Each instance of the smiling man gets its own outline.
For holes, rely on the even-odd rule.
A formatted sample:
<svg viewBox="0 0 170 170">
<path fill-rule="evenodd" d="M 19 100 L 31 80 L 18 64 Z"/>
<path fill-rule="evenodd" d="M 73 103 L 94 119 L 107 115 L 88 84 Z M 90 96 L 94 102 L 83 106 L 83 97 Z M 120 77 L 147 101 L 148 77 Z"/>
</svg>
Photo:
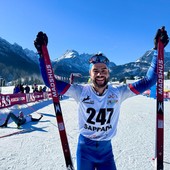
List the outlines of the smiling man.
<svg viewBox="0 0 170 170">
<path fill-rule="evenodd" d="M 93 89 L 94 87 L 95 91 L 99 93 L 99 95 L 102 95 L 106 87 L 108 82 L 109 82 L 109 69 L 108 67 L 109 61 L 105 56 L 104 57 L 102 53 L 98 54 L 97 54 L 92 57 L 89 62 L 90 62 L 89 71 L 91 79 L 93 84 Z M 103 62 L 101 63 L 100 64 L 100 60 L 102 60 L 103 58 Z"/>
<path fill-rule="evenodd" d="M 153 58 L 151 64 L 145 77 L 142 79 L 134 83 L 115 86 L 108 84 L 110 75 L 109 70 L 109 60 L 105 55 L 101 53 L 95 54 L 90 58 L 89 63 L 89 72 L 92 84 L 83 85 L 79 84 L 70 84 L 57 80 L 56 79 L 56 84 L 59 95 L 65 94 L 70 96 L 74 98 L 78 104 L 79 135 L 77 151 L 77 170 L 116 170 L 116 166 L 112 149 L 111 140 L 116 134 L 120 111 L 121 104 L 128 98 L 142 93 L 147 90 L 156 83 L 157 73 L 156 74 L 157 66 L 157 50 L 155 50 Z M 48 39 L 46 34 L 42 33 L 38 34 L 36 39 L 34 43 L 36 47 L 40 57 L 39 59 L 42 76 L 46 85 L 49 86 L 43 55 L 41 51 L 41 46 L 44 42 L 47 46 Z"/>
</svg>

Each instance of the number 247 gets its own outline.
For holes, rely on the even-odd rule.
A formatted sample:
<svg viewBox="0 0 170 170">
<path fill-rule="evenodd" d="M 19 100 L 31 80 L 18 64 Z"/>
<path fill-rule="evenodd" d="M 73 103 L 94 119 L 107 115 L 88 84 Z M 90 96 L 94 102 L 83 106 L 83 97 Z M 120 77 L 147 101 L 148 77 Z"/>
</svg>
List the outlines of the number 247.
<svg viewBox="0 0 170 170">
<path fill-rule="evenodd" d="M 113 108 L 101 108 L 98 113 L 95 112 L 97 111 L 93 108 L 88 108 L 87 110 L 87 114 L 88 113 L 90 114 L 87 120 L 87 122 L 91 124 L 95 124 L 96 123 L 92 120 L 95 116 L 97 114 L 96 121 L 96 122 L 100 122 L 102 126 L 103 125 L 106 124 L 104 123 L 109 124 L 111 119 L 111 118 L 113 114 Z M 109 115 L 108 119 L 106 119 L 106 113 L 109 113 Z"/>
</svg>

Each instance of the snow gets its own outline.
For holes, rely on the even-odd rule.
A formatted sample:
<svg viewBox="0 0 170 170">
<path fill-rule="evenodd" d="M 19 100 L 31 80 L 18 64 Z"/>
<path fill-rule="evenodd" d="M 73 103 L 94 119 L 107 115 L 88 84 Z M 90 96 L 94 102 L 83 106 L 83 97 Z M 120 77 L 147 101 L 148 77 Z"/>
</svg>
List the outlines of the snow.
<svg viewBox="0 0 170 170">
<path fill-rule="evenodd" d="M 44 115 L 40 122 L 36 123 L 31 122 L 27 124 L 23 125 L 21 129 L 17 129 L 15 123 L 11 122 L 9 123 L 8 128 L 0 128 L 0 136 L 19 131 L 24 129 L 29 130 L 24 133 L 12 135 L 8 137 L 0 138 L 0 170 L 66 170 L 65 164 L 55 117 L 53 105 L 51 100 L 47 100 L 26 105 L 15 106 L 8 109 L 1 110 L 0 115 L 0 124 L 4 121 L 5 114 L 11 110 L 16 114 L 20 109 L 26 114 L 31 114 L 36 117 L 40 113 Z M 152 170 L 154 166 L 154 161 L 151 159 L 154 157 L 155 149 L 155 136 L 156 104 L 156 100 L 143 96 L 137 96 L 126 100 L 122 105 L 121 112 L 119 121 L 117 135 L 112 141 L 116 164 L 118 170 Z M 78 132 L 77 103 L 71 98 L 64 96 L 64 100 L 61 100 L 61 105 L 65 123 L 67 134 L 74 163 L 75 163 Z M 165 101 L 165 133 L 164 160 L 164 170 L 170 170 L 170 112 L 170 101 Z M 2 92 L 9 92 L 13 91 L 10 87 L 2 88 Z"/>
</svg>

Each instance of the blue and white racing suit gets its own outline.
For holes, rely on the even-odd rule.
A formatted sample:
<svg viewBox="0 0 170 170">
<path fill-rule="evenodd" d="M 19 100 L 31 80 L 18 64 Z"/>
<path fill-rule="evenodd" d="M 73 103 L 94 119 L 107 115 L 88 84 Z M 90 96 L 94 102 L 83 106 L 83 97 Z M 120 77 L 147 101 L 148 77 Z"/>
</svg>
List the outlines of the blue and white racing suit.
<svg viewBox="0 0 170 170">
<path fill-rule="evenodd" d="M 80 85 L 76 84 L 71 85 L 67 83 L 60 81 L 56 80 L 57 88 L 59 93 L 68 95 L 74 98 L 78 104 L 78 108 L 79 130 L 80 134 L 78 143 L 77 154 L 77 170 L 116 170 L 116 168 L 111 144 L 111 140 L 116 134 L 117 127 L 120 111 L 120 107 L 122 102 L 128 98 L 142 93 L 147 90 L 156 83 L 157 73 L 156 75 L 157 63 L 157 51 L 155 51 L 151 64 L 147 72 L 146 76 L 142 79 L 138 81 L 131 84 L 126 85 L 122 85 L 114 87 L 109 84 L 102 96 L 99 96 L 93 89 L 91 85 Z M 40 58 L 40 66 L 43 78 L 47 86 L 49 86 L 48 80 L 46 75 L 44 62 L 43 58 Z"/>
</svg>

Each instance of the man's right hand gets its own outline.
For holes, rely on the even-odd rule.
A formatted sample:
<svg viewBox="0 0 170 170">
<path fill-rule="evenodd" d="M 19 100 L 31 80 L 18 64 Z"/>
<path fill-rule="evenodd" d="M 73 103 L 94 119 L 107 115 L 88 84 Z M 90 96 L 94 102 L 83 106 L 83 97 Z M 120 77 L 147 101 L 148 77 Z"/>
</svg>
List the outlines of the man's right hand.
<svg viewBox="0 0 170 170">
<path fill-rule="evenodd" d="M 39 54 L 42 54 L 42 45 L 47 45 L 48 43 L 48 38 L 46 34 L 41 31 L 39 32 L 38 32 L 37 36 L 34 42 L 34 45 L 37 50 Z"/>
</svg>

